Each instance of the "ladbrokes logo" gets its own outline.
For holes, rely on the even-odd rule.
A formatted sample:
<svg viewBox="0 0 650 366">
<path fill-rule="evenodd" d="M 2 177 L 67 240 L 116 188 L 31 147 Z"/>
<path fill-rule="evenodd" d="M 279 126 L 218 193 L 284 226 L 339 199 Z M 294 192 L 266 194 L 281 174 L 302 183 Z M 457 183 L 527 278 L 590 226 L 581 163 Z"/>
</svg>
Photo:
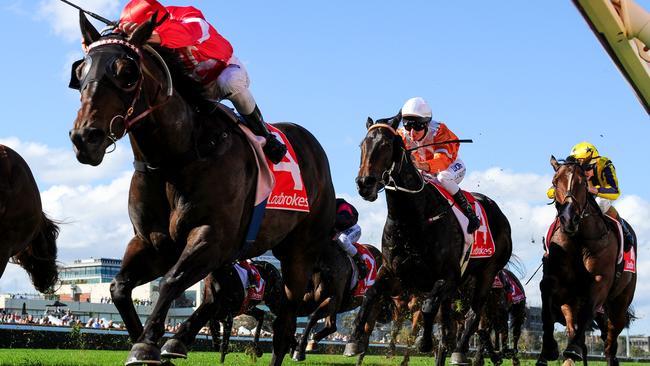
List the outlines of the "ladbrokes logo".
<svg viewBox="0 0 650 366">
<path fill-rule="evenodd" d="M 278 206 L 299 207 L 308 209 L 309 205 L 308 204 L 308 200 L 306 197 L 302 197 L 295 193 L 291 195 L 286 195 L 281 192 L 280 194 L 270 197 L 267 204 Z"/>
</svg>

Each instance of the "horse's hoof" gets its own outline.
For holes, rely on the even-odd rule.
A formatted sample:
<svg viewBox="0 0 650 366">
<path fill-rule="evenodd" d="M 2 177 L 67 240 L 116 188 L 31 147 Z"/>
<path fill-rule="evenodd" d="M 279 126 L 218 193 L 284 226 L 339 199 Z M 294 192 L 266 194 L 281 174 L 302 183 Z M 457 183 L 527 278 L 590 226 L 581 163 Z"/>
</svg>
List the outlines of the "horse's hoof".
<svg viewBox="0 0 650 366">
<path fill-rule="evenodd" d="M 172 338 L 167 340 L 161 349 L 160 353 L 161 357 L 169 359 L 181 358 L 186 359 L 187 357 L 187 349 L 185 345 L 180 341 L 176 339 Z"/>
<path fill-rule="evenodd" d="M 579 347 L 575 345 L 569 345 L 563 352 L 563 357 L 566 359 L 570 359 L 574 361 L 582 361 L 582 349 Z"/>
<path fill-rule="evenodd" d="M 358 344 L 359 343 L 354 342 L 350 342 L 346 344 L 345 349 L 343 355 L 347 357 L 352 357 L 358 355 L 362 353 Z"/>
<path fill-rule="evenodd" d="M 135 343 L 132 347 L 130 351 L 124 366 L 139 365 L 157 365 L 161 364 L 161 354 L 159 349 L 157 346 L 145 343 Z"/>
<path fill-rule="evenodd" d="M 258 357 L 262 357 L 263 355 L 263 350 L 261 348 L 257 347 L 255 349 L 255 355 Z"/>
<path fill-rule="evenodd" d="M 292 360 L 298 362 L 303 361 L 306 359 L 305 355 L 299 352 L 300 351 L 295 351 L 293 354 Z"/>
<path fill-rule="evenodd" d="M 465 354 L 460 352 L 453 352 L 450 357 L 450 364 L 459 365 L 466 365 L 468 364 L 468 360 Z"/>
<path fill-rule="evenodd" d="M 517 358 L 513 358 L 512 361 L 512 366 L 520 366 L 520 360 Z"/>
<path fill-rule="evenodd" d="M 431 353 L 433 350 L 433 342 L 431 338 L 431 337 L 420 336 L 416 338 L 415 344 L 418 351 L 418 352 L 423 353 Z"/>
<path fill-rule="evenodd" d="M 318 349 L 318 343 L 314 342 L 316 341 L 310 340 L 307 345 L 305 350 L 308 352 L 314 351 Z"/>
</svg>

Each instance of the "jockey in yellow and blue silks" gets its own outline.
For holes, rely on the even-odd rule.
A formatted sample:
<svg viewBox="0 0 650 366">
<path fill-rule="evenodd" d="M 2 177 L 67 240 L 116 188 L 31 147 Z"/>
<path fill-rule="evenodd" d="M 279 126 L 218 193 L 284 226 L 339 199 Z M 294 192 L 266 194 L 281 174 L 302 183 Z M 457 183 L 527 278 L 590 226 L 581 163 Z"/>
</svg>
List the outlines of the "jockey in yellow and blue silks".
<svg viewBox="0 0 650 366">
<path fill-rule="evenodd" d="M 577 144 L 573 147 L 569 156 L 574 158 L 582 163 L 586 163 L 586 169 L 585 171 L 589 186 L 589 192 L 596 196 L 595 198 L 598 205 L 603 213 L 617 220 L 621 224 L 624 236 L 624 247 L 625 251 L 629 250 L 633 243 L 634 239 L 626 223 L 620 216 L 612 204 L 614 200 L 618 199 L 621 194 L 614 165 L 609 158 L 600 155 L 597 149 L 593 144 L 586 142 L 582 142 Z M 547 192 L 547 196 L 552 199 L 554 196 L 554 189 L 552 186 Z"/>
</svg>

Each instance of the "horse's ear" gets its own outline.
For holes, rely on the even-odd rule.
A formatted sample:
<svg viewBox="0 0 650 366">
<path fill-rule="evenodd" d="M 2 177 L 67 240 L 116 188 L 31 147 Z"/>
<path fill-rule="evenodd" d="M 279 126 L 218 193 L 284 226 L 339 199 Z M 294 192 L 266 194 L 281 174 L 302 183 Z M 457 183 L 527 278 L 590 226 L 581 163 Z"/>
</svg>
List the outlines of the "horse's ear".
<svg viewBox="0 0 650 366">
<path fill-rule="evenodd" d="M 144 45 L 150 38 L 153 31 L 158 24 L 156 20 L 159 13 L 155 12 L 150 19 L 137 27 L 135 31 L 131 35 L 128 40 L 131 43 L 138 46 Z"/>
<path fill-rule="evenodd" d="M 389 124 L 395 129 L 397 129 L 402 118 L 402 114 L 401 116 L 402 110 L 400 109 L 398 113 L 389 120 Z"/>
<path fill-rule="evenodd" d="M 560 165 L 556 158 L 552 155 L 551 156 L 550 163 L 556 172 L 559 169 Z"/>
<path fill-rule="evenodd" d="M 370 117 L 368 117 L 367 120 L 366 124 L 366 128 L 369 129 L 374 123 L 373 119 Z"/>
<path fill-rule="evenodd" d="M 100 33 L 97 30 L 90 22 L 83 11 L 79 10 L 79 15 L 80 27 L 83 41 L 85 45 L 89 46 L 96 41 L 101 37 Z"/>
</svg>

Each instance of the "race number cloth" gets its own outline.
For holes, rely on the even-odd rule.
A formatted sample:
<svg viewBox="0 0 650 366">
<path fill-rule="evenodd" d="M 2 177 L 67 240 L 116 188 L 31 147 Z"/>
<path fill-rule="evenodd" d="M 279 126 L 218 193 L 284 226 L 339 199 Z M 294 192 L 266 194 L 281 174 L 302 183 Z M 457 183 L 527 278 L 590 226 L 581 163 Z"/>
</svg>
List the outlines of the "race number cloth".
<svg viewBox="0 0 650 366">
<path fill-rule="evenodd" d="M 262 302 L 265 288 L 265 281 L 261 276 L 259 271 L 256 267 L 246 260 L 242 260 L 234 265 L 237 271 L 243 286 L 245 298 L 244 303 L 245 304 L 252 300 L 258 301 Z M 249 280 L 249 274 L 253 276 L 253 278 Z"/>
<path fill-rule="evenodd" d="M 623 271 L 628 272 L 636 273 L 636 256 L 634 246 L 628 252 L 624 252 L 624 238 L 622 228 L 620 222 L 616 219 L 607 215 L 603 215 L 612 221 L 617 229 L 619 248 L 619 252 L 617 260 L 617 264 L 620 264 L 624 260 Z M 558 230 L 560 225 L 559 218 L 556 218 L 550 226 L 546 237 L 545 246 L 545 254 L 549 254 L 549 247 L 551 239 L 555 231 Z"/>
<path fill-rule="evenodd" d="M 470 204 L 474 208 L 475 212 L 481 223 L 480 227 L 471 235 L 467 233 L 468 219 L 460 208 L 455 202 L 453 198 L 443 187 L 433 180 L 427 179 L 427 182 L 431 184 L 446 198 L 450 205 L 453 204 L 452 209 L 460 225 L 465 238 L 465 244 L 466 248 L 471 245 L 471 249 L 470 258 L 484 258 L 491 257 L 495 252 L 495 245 L 488 222 L 486 214 L 481 204 L 468 192 L 462 191 Z"/>
<path fill-rule="evenodd" d="M 509 274 L 506 271 L 506 277 L 509 284 L 510 291 L 506 291 L 506 296 L 509 303 L 513 304 L 517 304 L 521 302 L 521 301 L 525 301 L 526 297 L 524 292 Z"/>
<path fill-rule="evenodd" d="M 271 125 L 267 124 L 269 131 L 277 137 L 287 148 L 287 153 L 284 157 L 281 162 L 275 165 L 267 159 L 268 165 L 275 177 L 275 185 L 268 199 L 266 208 L 306 212 L 310 212 L 308 199 L 306 190 L 304 186 L 295 152 L 285 135 L 278 129 Z"/>
<path fill-rule="evenodd" d="M 620 221 L 608 215 L 603 215 L 610 219 L 615 225 L 617 229 L 619 244 L 619 254 L 617 264 L 624 260 L 623 271 L 627 272 L 636 273 L 636 257 L 633 245 L 628 252 L 624 252 L 624 236 L 622 227 Z"/>
<path fill-rule="evenodd" d="M 353 296 L 363 296 L 368 288 L 374 284 L 376 277 L 377 273 L 376 262 L 374 257 L 370 251 L 364 245 L 357 243 L 353 243 L 362 259 L 363 259 L 366 265 L 367 270 L 367 274 L 365 278 L 357 281 L 358 277 L 358 273 L 356 267 L 355 262 L 350 258 L 352 265 L 355 270 L 352 272 L 352 276 L 351 283 L 354 284 L 356 283 L 356 287 L 354 291 Z"/>
</svg>

